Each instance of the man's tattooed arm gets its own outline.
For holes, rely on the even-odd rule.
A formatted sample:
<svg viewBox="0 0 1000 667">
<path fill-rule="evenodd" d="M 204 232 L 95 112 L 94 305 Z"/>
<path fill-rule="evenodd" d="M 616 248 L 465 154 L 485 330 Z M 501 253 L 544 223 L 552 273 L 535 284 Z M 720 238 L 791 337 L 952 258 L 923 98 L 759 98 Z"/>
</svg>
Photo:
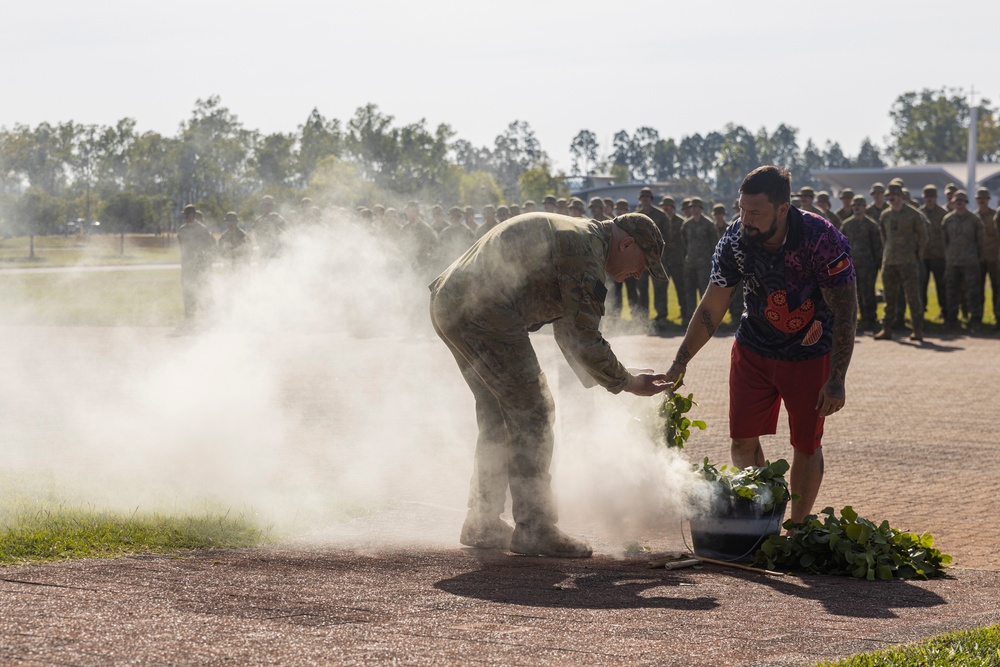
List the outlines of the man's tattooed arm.
<svg viewBox="0 0 1000 667">
<path fill-rule="evenodd" d="M 831 310 L 834 316 L 830 379 L 843 382 L 853 354 L 857 321 L 857 295 L 855 281 L 843 286 L 821 290 L 824 301 Z"/>
</svg>

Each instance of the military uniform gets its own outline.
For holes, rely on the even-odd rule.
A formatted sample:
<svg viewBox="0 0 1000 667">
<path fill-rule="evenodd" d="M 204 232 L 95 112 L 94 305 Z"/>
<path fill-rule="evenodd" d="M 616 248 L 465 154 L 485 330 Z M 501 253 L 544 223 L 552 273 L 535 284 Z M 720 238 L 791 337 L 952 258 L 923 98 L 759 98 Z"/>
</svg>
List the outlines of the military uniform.
<svg viewBox="0 0 1000 667">
<path fill-rule="evenodd" d="M 846 188 L 841 191 L 839 198 L 843 206 L 834 213 L 840 218 L 841 223 L 854 216 L 851 204 L 855 196 L 853 190 Z"/>
<path fill-rule="evenodd" d="M 906 307 L 898 301 L 898 292 L 901 285 L 910 309 L 911 321 L 915 334 L 922 335 L 923 311 L 920 290 L 920 267 L 922 252 L 927 240 L 927 226 L 924 218 L 916 209 L 904 203 L 899 212 L 888 207 L 880 214 L 879 227 L 884 249 L 882 266 L 883 276 L 883 293 L 886 305 L 883 320 L 883 332 L 890 333 L 895 322 L 898 308 L 900 315 Z"/>
<path fill-rule="evenodd" d="M 554 524 L 558 518 L 551 492 L 549 468 L 553 445 L 553 401 L 528 334 L 552 322 L 555 339 L 571 367 L 586 386 L 601 385 L 614 394 L 623 391 L 630 376 L 598 329 L 604 311 L 606 266 L 615 222 L 600 222 L 537 212 L 515 218 L 485 235 L 431 284 L 431 317 L 436 331 L 451 350 L 475 398 L 479 430 L 469 502 L 470 513 L 497 519 L 504 509 L 507 487 L 511 491 L 513 516 L 517 525 Z M 662 240 L 647 253 L 661 251 Z M 651 235 L 657 231 L 643 217 Z"/>
<path fill-rule="evenodd" d="M 657 326 L 665 325 L 667 318 L 667 294 L 668 282 L 656 280 L 645 274 L 639 278 L 638 291 L 638 299 L 643 311 L 648 311 L 648 295 L 649 281 L 652 280 L 653 292 L 653 304 L 656 312 L 655 319 Z M 665 212 L 657 206 L 651 205 L 645 210 L 640 206 L 637 211 L 651 218 L 665 240 L 670 233 L 669 222 Z"/>
<path fill-rule="evenodd" d="M 189 220 L 178 229 L 177 236 L 181 253 L 181 272 L 182 290 L 186 321 L 194 318 L 203 304 L 205 288 L 217 247 L 215 238 L 205 225 L 195 220 Z"/>
<path fill-rule="evenodd" d="M 924 270 L 921 277 L 922 283 L 921 291 L 926 309 L 930 278 L 933 274 L 938 302 L 942 316 L 947 313 L 947 297 L 945 267 L 945 248 L 942 223 L 948 212 L 943 207 L 935 205 L 932 209 L 924 204 L 918 209 L 927 221 L 927 228 L 928 234 L 927 243 L 923 254 Z"/>
<path fill-rule="evenodd" d="M 720 237 L 714 222 L 700 215 L 685 220 L 681 229 L 682 241 L 685 249 L 684 272 L 684 284 L 685 294 L 681 305 L 687 310 L 683 315 L 683 322 L 688 322 L 699 302 L 699 293 L 703 293 L 709 282 L 712 266 L 712 257 Z"/>
<path fill-rule="evenodd" d="M 981 293 L 979 269 L 984 237 L 984 227 L 981 220 L 975 213 L 968 211 L 962 215 L 955 210 L 943 217 L 942 232 L 944 246 L 948 309 L 945 313 L 945 323 L 953 327 L 957 324 L 959 303 L 963 301 L 962 285 L 965 289 L 964 300 L 970 307 L 970 325 L 975 325 L 981 322 L 983 314 L 983 298 Z"/>
<path fill-rule="evenodd" d="M 995 321 L 1000 323 L 1000 258 L 1000 232 L 997 220 L 998 212 L 988 207 L 984 210 L 976 211 L 984 226 L 984 234 L 980 268 L 980 300 L 985 300 L 985 289 L 987 276 L 989 278 L 992 290 L 992 305 Z"/>
<path fill-rule="evenodd" d="M 475 235 L 464 223 L 460 223 L 447 225 L 438 235 L 437 256 L 436 266 L 442 271 L 466 251 L 475 241 Z"/>
<path fill-rule="evenodd" d="M 259 255 L 262 260 L 272 259 L 280 255 L 283 241 L 282 237 L 287 229 L 287 223 L 283 217 L 275 212 L 271 212 L 256 219 L 253 226 L 253 233 L 257 243 Z"/>
<path fill-rule="evenodd" d="M 250 244 L 248 242 L 248 236 L 244 230 L 237 226 L 228 229 L 221 234 L 218 240 L 218 247 L 221 254 L 226 260 L 230 269 L 236 269 L 248 263 L 249 259 Z"/>
<path fill-rule="evenodd" d="M 857 290 L 860 313 L 859 331 L 875 330 L 877 319 L 877 303 L 875 289 L 878 272 L 882 263 L 883 246 L 878 224 L 866 216 L 859 217 L 852 216 L 843 222 L 840 230 L 849 241 L 852 259 L 856 272 Z"/>
</svg>

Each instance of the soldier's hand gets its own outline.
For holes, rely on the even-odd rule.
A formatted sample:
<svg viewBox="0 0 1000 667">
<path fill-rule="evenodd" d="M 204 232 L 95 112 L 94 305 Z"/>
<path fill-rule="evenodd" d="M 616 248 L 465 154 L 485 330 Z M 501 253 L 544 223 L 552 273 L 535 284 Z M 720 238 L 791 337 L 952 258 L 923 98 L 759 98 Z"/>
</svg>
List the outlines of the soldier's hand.
<svg viewBox="0 0 1000 667">
<path fill-rule="evenodd" d="M 632 375 L 623 390 L 634 395 L 645 396 L 652 396 L 667 390 L 672 386 L 665 374 L 640 374 L 638 375 Z"/>
</svg>

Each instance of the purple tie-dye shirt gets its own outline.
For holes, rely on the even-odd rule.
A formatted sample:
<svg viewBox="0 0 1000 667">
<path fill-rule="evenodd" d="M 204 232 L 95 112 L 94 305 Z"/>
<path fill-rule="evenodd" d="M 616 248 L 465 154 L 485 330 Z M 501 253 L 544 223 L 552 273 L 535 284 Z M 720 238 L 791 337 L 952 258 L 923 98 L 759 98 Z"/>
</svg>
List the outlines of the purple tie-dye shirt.
<svg viewBox="0 0 1000 667">
<path fill-rule="evenodd" d="M 745 308 L 735 339 L 753 352 L 769 358 L 792 361 L 817 358 L 831 351 L 833 314 L 821 296 L 821 288 L 832 288 L 850 284 L 856 277 L 850 257 L 850 247 L 846 237 L 823 217 L 791 207 L 788 214 L 788 232 L 783 246 L 773 253 L 740 240 L 740 220 L 730 225 L 718 243 L 713 258 L 711 282 L 722 287 L 734 286 L 743 278 Z"/>
</svg>

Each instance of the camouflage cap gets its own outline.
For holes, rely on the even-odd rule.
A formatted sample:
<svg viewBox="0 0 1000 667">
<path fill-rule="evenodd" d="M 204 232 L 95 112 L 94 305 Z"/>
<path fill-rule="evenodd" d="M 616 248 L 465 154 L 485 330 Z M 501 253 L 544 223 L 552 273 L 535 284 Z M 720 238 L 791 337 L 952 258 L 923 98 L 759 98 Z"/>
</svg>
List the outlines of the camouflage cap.
<svg viewBox="0 0 1000 667">
<path fill-rule="evenodd" d="M 570 198 L 569 207 L 571 208 L 583 211 L 586 209 L 586 206 L 582 200 L 576 197 Z"/>
<path fill-rule="evenodd" d="M 694 207 L 699 207 L 704 208 L 703 200 L 699 197 L 692 197 L 689 202 L 689 206 Z"/>
<path fill-rule="evenodd" d="M 602 198 L 598 197 L 594 197 L 590 199 L 589 206 L 590 208 L 594 208 L 597 206 L 601 206 L 603 209 L 604 203 Z"/>
<path fill-rule="evenodd" d="M 968 203 L 969 199 L 967 194 L 964 190 L 958 189 L 953 192 L 953 199 L 961 199 Z"/>
<path fill-rule="evenodd" d="M 528 200 L 524 202 L 523 203 L 522 207 L 524 208 L 531 207 L 535 207 L 537 206 L 535 201 L 533 200 Z"/>
<path fill-rule="evenodd" d="M 900 184 L 891 182 L 885 191 L 889 194 L 893 194 L 903 196 L 904 194 L 904 187 Z"/>
<path fill-rule="evenodd" d="M 653 197 L 652 189 L 648 187 L 643 187 L 640 191 L 638 196 L 641 198 L 647 196 L 651 198 Z"/>
<path fill-rule="evenodd" d="M 554 205 L 557 204 L 557 200 L 555 196 L 551 195 L 546 195 L 543 200 L 543 204 L 550 204 Z"/>
<path fill-rule="evenodd" d="M 668 281 L 667 274 L 661 262 L 661 257 L 664 246 L 664 242 L 660 231 L 649 217 L 640 213 L 626 213 L 613 219 L 614 224 L 630 235 L 634 239 L 646 256 L 649 272 L 656 280 Z"/>
<path fill-rule="evenodd" d="M 896 177 L 889 181 L 887 188 L 895 185 L 901 188 L 905 188 L 905 183 L 902 178 Z"/>
<path fill-rule="evenodd" d="M 623 198 L 620 198 L 615 201 L 615 207 L 616 209 L 624 207 L 627 211 L 631 206 L 627 200 Z"/>
<path fill-rule="evenodd" d="M 870 190 L 870 194 L 873 194 L 877 192 L 884 193 L 886 189 L 884 185 L 880 182 L 877 182 L 872 185 Z"/>
<path fill-rule="evenodd" d="M 566 199 L 564 198 L 560 198 L 556 200 L 555 204 L 560 207 L 566 207 L 568 203 Z"/>
<path fill-rule="evenodd" d="M 463 212 L 462 209 L 457 206 L 453 206 L 449 208 L 449 215 L 457 216 L 461 216 Z"/>
<path fill-rule="evenodd" d="M 922 194 L 927 195 L 931 194 L 935 195 L 937 194 L 937 190 L 936 186 L 932 184 L 929 184 L 924 186 L 922 190 Z"/>
<path fill-rule="evenodd" d="M 682 210 L 684 210 L 690 207 L 691 203 L 691 198 L 684 198 L 682 201 L 681 206 Z"/>
<path fill-rule="evenodd" d="M 474 214 L 475 210 L 474 207 L 470 206 L 466 206 L 464 209 L 464 213 L 467 214 Z"/>
<path fill-rule="evenodd" d="M 798 193 L 800 197 L 806 196 L 811 197 L 815 197 L 815 192 L 813 188 L 806 186 L 800 188 Z"/>
<path fill-rule="evenodd" d="M 188 215 L 194 215 L 197 211 L 196 207 L 190 204 L 185 206 L 182 210 L 183 215 L 187 216 Z"/>
<path fill-rule="evenodd" d="M 712 209 L 713 213 L 720 213 L 724 214 L 726 213 L 726 209 L 724 205 L 720 203 L 719 204 L 715 204 Z"/>
<path fill-rule="evenodd" d="M 509 216 L 510 215 L 510 211 L 508 207 L 506 206 L 500 206 L 496 208 L 496 213 L 499 215 L 505 215 Z"/>
<path fill-rule="evenodd" d="M 830 194 L 826 191 L 821 191 L 816 194 L 816 201 L 821 202 L 830 202 Z"/>
<path fill-rule="evenodd" d="M 856 205 L 866 206 L 867 204 L 866 199 L 861 195 L 857 195 L 853 197 L 851 204 Z"/>
<path fill-rule="evenodd" d="M 849 188 L 845 188 L 841 190 L 839 197 L 841 200 L 848 199 L 852 199 L 856 196 L 853 190 Z"/>
<path fill-rule="evenodd" d="M 985 187 L 981 187 L 976 190 L 976 198 L 990 198 L 991 194 L 989 190 Z"/>
<path fill-rule="evenodd" d="M 226 213 L 225 218 L 226 221 L 238 221 L 239 219 L 238 214 L 235 212 L 231 211 Z"/>
<path fill-rule="evenodd" d="M 954 183 L 953 182 L 949 182 L 944 188 L 946 193 L 953 193 L 959 190 L 958 186 Z"/>
<path fill-rule="evenodd" d="M 674 198 L 670 196 L 664 196 L 660 201 L 660 206 L 670 205 L 671 206 L 676 206 Z"/>
</svg>

